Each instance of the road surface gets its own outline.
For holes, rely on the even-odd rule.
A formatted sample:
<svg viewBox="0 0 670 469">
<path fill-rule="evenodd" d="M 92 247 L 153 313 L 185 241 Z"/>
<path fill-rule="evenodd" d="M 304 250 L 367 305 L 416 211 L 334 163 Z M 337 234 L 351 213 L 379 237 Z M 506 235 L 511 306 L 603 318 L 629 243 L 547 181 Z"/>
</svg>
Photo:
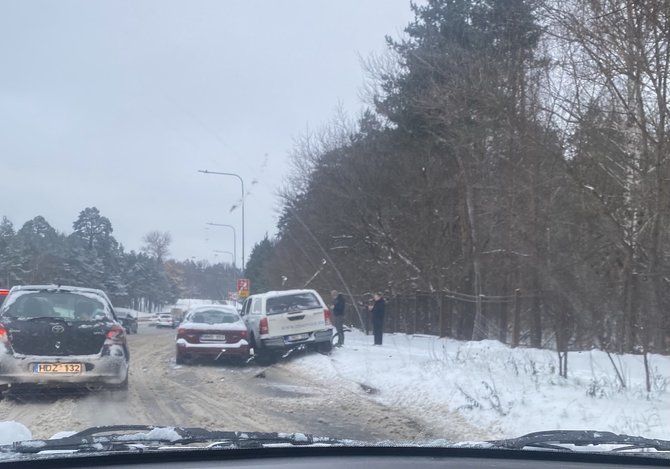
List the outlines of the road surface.
<svg viewBox="0 0 670 469">
<path fill-rule="evenodd" d="M 126 395 L 111 396 L 107 393 L 41 391 L 30 395 L 22 394 L 10 395 L 0 402 L 0 420 L 19 421 L 31 429 L 34 438 L 47 438 L 60 431 L 75 431 L 98 425 L 123 424 L 144 424 L 178 426 L 193 426 L 224 430 L 302 432 L 316 435 L 376 441 L 386 439 L 424 439 L 432 436 L 424 423 L 398 410 L 376 403 L 362 390 L 358 393 L 314 383 L 304 376 L 297 375 L 282 361 L 269 367 L 255 365 L 239 366 L 212 363 L 178 366 L 174 364 L 174 331 L 141 325 L 139 334 L 128 336 L 131 356 L 130 385 Z"/>
</svg>

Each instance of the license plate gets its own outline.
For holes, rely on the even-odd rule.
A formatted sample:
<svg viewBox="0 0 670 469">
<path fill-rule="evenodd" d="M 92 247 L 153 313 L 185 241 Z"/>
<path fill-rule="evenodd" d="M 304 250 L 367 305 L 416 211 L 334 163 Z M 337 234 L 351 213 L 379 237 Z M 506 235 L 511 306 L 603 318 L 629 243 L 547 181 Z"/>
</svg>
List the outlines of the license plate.
<svg viewBox="0 0 670 469">
<path fill-rule="evenodd" d="M 295 341 L 304 340 L 308 338 L 309 336 L 309 334 L 298 334 L 294 335 L 291 335 L 287 337 L 287 340 L 290 341 Z"/>
<path fill-rule="evenodd" d="M 214 341 L 225 342 L 226 340 L 226 336 L 221 334 L 202 334 L 200 338 L 201 340 L 210 341 Z"/>
<path fill-rule="evenodd" d="M 82 365 L 79 363 L 51 363 L 47 364 L 41 363 L 34 363 L 33 366 L 33 372 L 41 374 L 59 374 L 63 373 L 68 374 L 78 374 L 82 372 Z"/>
</svg>

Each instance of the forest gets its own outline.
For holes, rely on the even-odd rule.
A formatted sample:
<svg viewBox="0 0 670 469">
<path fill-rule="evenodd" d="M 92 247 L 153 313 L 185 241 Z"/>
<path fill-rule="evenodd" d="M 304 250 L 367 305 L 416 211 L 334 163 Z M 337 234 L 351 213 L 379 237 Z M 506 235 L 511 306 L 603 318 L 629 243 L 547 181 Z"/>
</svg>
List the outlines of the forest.
<svg viewBox="0 0 670 469">
<path fill-rule="evenodd" d="M 320 130 L 301 136 L 291 152 L 292 172 L 281 192 L 281 216 L 276 236 L 256 245 L 247 269 L 254 288 L 314 288 L 324 292 L 343 291 L 353 306 L 377 290 L 389 300 L 427 295 L 451 318 L 441 335 L 478 340 L 494 337 L 508 343 L 514 326 L 526 345 L 567 350 L 598 348 L 615 352 L 668 352 L 670 348 L 670 179 L 668 117 L 668 68 L 670 64 L 670 2 L 664 0 L 529 1 L 525 0 L 429 0 L 413 6 L 414 18 L 400 38 L 387 37 L 388 52 L 364 59 L 368 79 L 363 94 L 365 109 L 357 119 L 338 116 Z"/>
<path fill-rule="evenodd" d="M 166 232 L 150 231 L 144 238 L 144 245 L 140 252 L 126 252 L 124 248 L 114 237 L 112 222 L 94 207 L 86 207 L 73 223 L 73 231 L 69 234 L 59 232 L 50 225 L 44 217 L 38 215 L 15 230 L 13 223 L 4 216 L 0 222 L 0 288 L 17 285 L 56 284 L 98 288 L 104 290 L 116 306 L 124 306 L 147 311 L 153 311 L 174 302 L 179 298 L 203 298 L 223 301 L 235 287 L 235 280 L 241 274 L 229 264 L 211 264 L 205 261 L 188 260 L 179 261 L 168 258 L 171 235 Z"/>
</svg>

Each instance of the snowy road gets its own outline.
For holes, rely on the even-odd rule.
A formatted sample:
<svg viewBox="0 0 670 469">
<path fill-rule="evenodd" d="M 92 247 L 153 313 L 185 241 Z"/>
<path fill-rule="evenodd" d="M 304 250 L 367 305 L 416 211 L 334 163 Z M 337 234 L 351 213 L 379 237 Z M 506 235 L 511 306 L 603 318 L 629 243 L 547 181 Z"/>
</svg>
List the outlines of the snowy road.
<svg viewBox="0 0 670 469">
<path fill-rule="evenodd" d="M 376 402 L 362 389 L 358 392 L 311 378 L 309 373 L 300 373 L 287 363 L 281 363 L 265 368 L 253 365 L 242 367 L 214 364 L 208 365 L 174 366 L 174 330 L 156 329 L 142 325 L 139 334 L 129 336 L 131 356 L 130 388 L 125 398 L 115 400 L 104 394 L 41 392 L 32 396 L 19 395 L 0 400 L 0 420 L 13 420 L 26 425 L 36 438 L 49 437 L 58 431 L 78 430 L 97 425 L 124 424 L 150 424 L 178 426 L 194 426 L 233 430 L 296 431 L 328 436 L 370 440 L 423 438 L 431 436 L 421 424 L 396 409 Z"/>
</svg>

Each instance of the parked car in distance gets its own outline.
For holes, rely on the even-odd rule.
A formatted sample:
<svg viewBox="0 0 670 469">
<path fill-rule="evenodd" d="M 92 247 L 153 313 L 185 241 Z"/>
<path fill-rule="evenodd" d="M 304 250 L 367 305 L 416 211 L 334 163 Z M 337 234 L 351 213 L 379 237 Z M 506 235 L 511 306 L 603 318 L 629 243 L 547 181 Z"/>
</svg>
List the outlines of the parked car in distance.
<svg viewBox="0 0 670 469">
<path fill-rule="evenodd" d="M 242 363 L 248 361 L 250 354 L 250 348 L 248 340 L 248 333 L 246 325 L 233 306 L 221 305 L 204 305 L 193 308 L 186 312 L 184 320 L 177 329 L 176 344 L 176 364 L 182 364 L 186 358 L 207 357 L 217 360 L 221 358 L 233 358 Z"/>
<path fill-rule="evenodd" d="M 250 335 L 249 339 L 255 354 L 270 356 L 276 353 L 301 345 L 310 346 L 322 352 L 327 352 L 331 350 L 333 333 L 331 312 L 319 294 L 314 290 L 288 290 L 284 291 L 274 291 L 250 296 L 244 303 L 241 314 L 247 326 Z"/>
<path fill-rule="evenodd" d="M 161 313 L 157 315 L 156 326 L 159 327 L 167 327 L 174 328 L 177 326 L 177 322 L 174 319 L 173 315 L 170 313 Z"/>
<path fill-rule="evenodd" d="M 18 286 L 12 288 L 0 310 L 0 387 L 18 386 L 25 384 L 59 387 L 66 386 L 84 386 L 90 390 L 100 390 L 105 388 L 124 389 L 128 386 L 129 354 L 124 327 L 115 319 L 110 300 L 103 291 L 94 289 L 51 285 L 39 286 Z"/>
<path fill-rule="evenodd" d="M 116 314 L 117 318 L 122 324 L 128 334 L 138 334 L 138 312 L 134 310 L 127 308 L 119 307 L 115 307 L 114 310 Z"/>
</svg>

